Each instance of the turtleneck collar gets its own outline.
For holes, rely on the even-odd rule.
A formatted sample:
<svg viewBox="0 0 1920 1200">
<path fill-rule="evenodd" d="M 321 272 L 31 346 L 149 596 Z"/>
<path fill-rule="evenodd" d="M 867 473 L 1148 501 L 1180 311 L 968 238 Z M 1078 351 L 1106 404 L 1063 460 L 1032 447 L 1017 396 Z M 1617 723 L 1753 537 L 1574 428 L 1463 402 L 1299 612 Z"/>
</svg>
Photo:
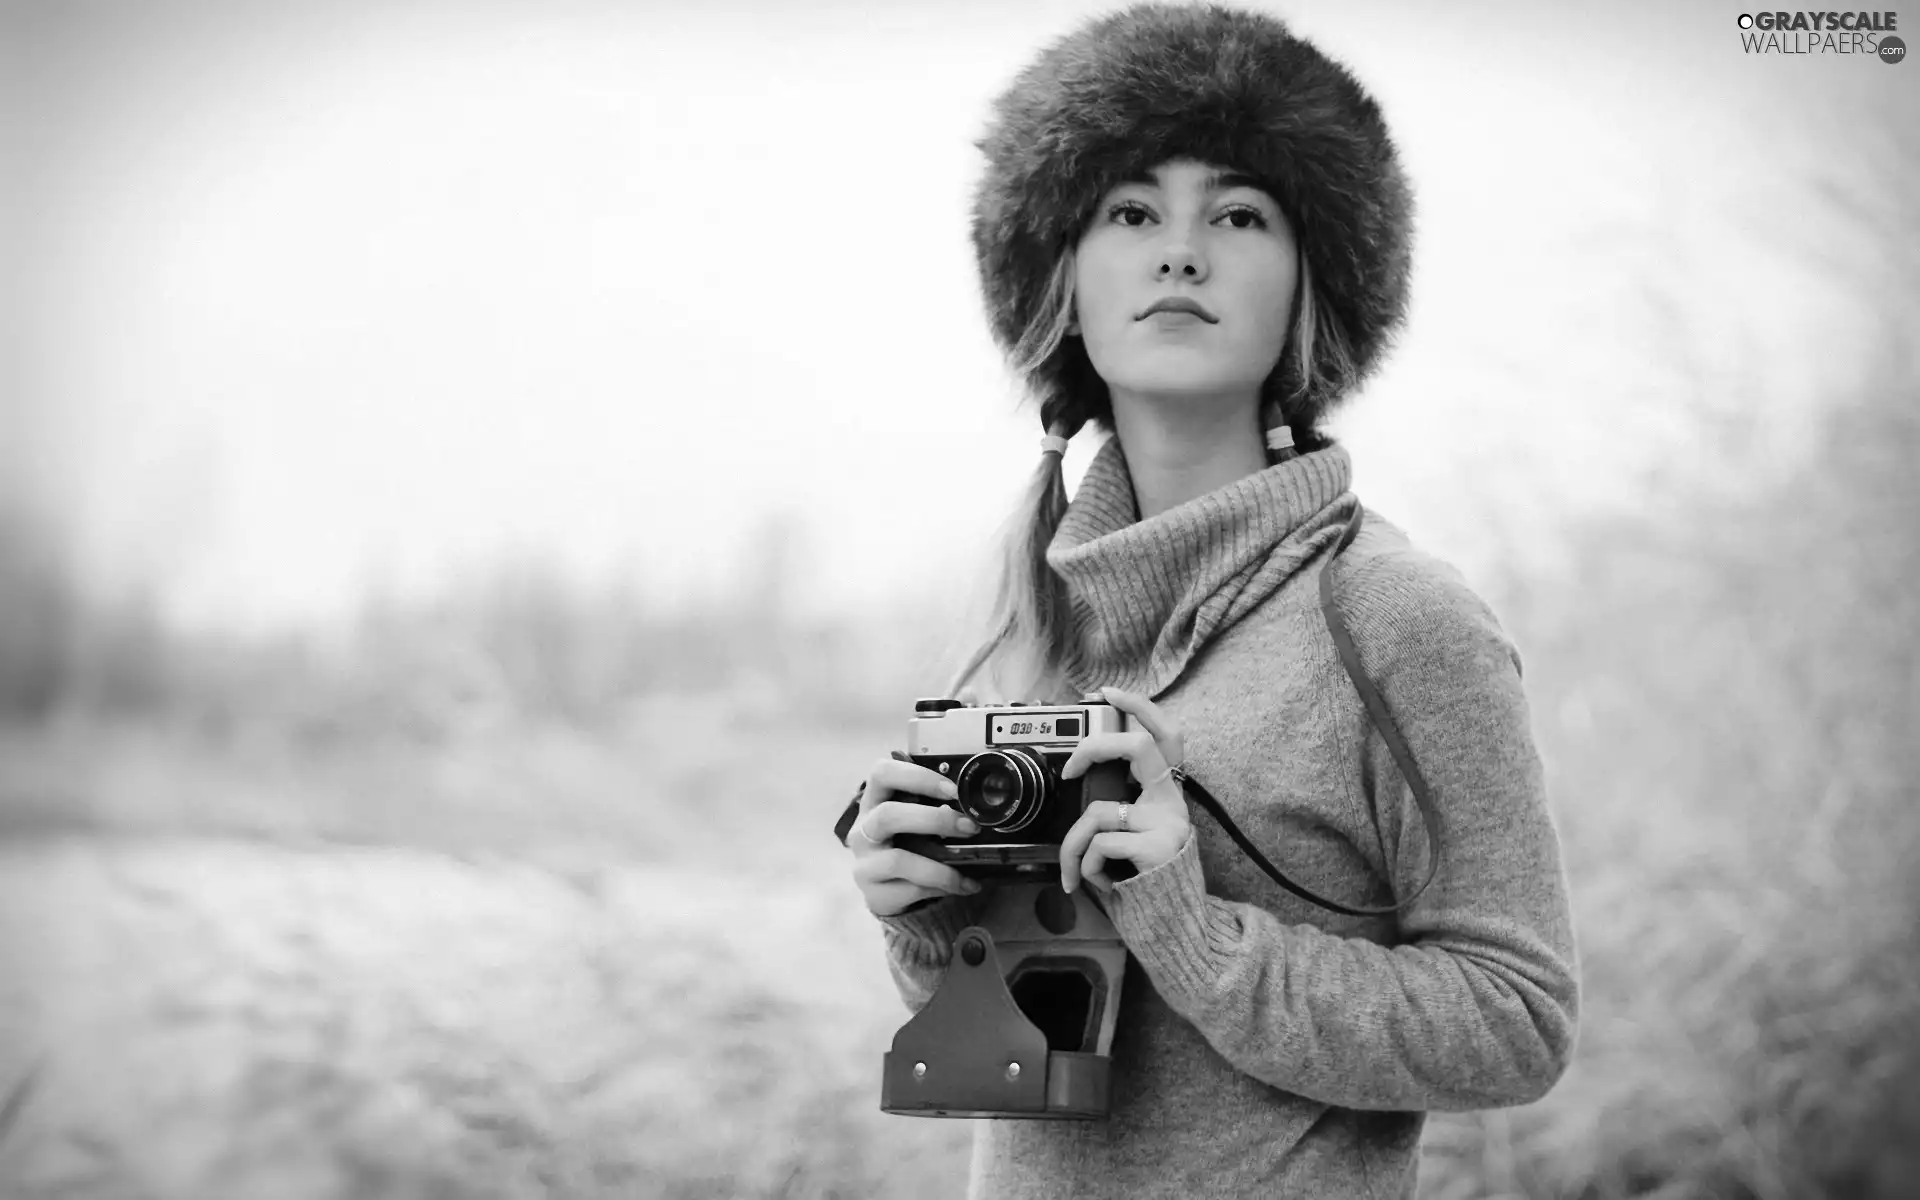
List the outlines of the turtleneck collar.
<svg viewBox="0 0 1920 1200">
<path fill-rule="evenodd" d="M 1067 664 L 1071 683 L 1082 692 L 1112 685 L 1153 697 L 1169 687 L 1205 644 L 1257 606 L 1340 535 L 1359 500 L 1350 492 L 1351 458 L 1338 441 L 1254 473 L 1144 520 L 1139 518 L 1129 469 L 1117 437 L 1110 437 L 1096 453 L 1050 545 L 1046 559 L 1067 585 L 1074 647 Z"/>
</svg>

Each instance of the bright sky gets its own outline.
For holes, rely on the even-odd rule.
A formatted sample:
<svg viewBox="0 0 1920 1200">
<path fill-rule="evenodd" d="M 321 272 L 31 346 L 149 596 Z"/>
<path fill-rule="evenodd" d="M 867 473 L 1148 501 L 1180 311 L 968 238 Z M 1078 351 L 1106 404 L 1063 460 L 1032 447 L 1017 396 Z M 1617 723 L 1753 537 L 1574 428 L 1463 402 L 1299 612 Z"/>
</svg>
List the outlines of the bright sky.
<svg viewBox="0 0 1920 1200">
<path fill-rule="evenodd" d="M 842 606 L 972 572 L 1036 458 L 1039 432 L 988 341 L 965 225 L 987 102 L 1042 43 L 1110 5 L 1089 3 L 384 5 L 323 5 L 137 3 L 9 6 L 1 19 L 21 54 L 15 124 L 26 166 L 21 429 L 95 579 L 150 584 L 183 622 L 257 627 L 325 620 L 348 611 L 370 585 L 417 593 L 508 553 L 545 555 L 585 581 L 624 571 L 665 597 L 724 585 L 744 534 L 776 509 L 794 513 L 812 564 L 805 603 Z M 1647 467 L 1697 455 L 1686 414 L 1701 405 L 1756 423 L 1786 465 L 1794 436 L 1873 333 L 1858 280 L 1873 256 L 1814 206 L 1812 180 L 1856 181 L 1864 153 L 1852 127 L 1874 113 L 1920 114 L 1920 69 L 1856 57 L 1751 58 L 1740 51 L 1735 5 L 1343 4 L 1274 5 L 1376 91 L 1421 200 L 1413 317 L 1390 366 L 1338 425 L 1355 451 L 1360 496 L 1468 570 L 1509 549 L 1550 561 L 1558 524 L 1597 505 L 1650 503 L 1635 484 Z M 1092 455 L 1091 434 L 1068 455 L 1070 483 Z"/>
</svg>

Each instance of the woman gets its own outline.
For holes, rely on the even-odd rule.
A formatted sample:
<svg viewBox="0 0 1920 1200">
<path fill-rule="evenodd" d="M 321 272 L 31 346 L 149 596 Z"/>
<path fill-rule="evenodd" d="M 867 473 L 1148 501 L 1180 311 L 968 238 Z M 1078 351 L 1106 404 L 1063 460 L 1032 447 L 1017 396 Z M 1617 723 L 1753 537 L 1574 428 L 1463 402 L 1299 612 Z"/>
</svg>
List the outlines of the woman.
<svg viewBox="0 0 1920 1200">
<path fill-rule="evenodd" d="M 1093 804 L 1062 846 L 1062 886 L 1092 885 L 1131 954 L 1113 1051 L 1109 1121 L 977 1121 L 970 1195 L 990 1197 L 1413 1196 L 1423 1113 L 1526 1104 L 1563 1075 L 1575 1043 L 1579 986 L 1567 888 L 1513 643 L 1459 574 L 1372 512 L 1332 566 L 1340 610 L 1429 790 L 1441 827 L 1442 871 L 1394 917 L 1336 915 L 1275 886 L 1205 813 L 1190 815 L 1175 766 L 1205 782 L 1243 832 L 1294 875 L 1354 906 L 1389 906 L 1416 893 L 1433 854 L 1405 778 L 1345 671 L 1319 611 L 1318 578 L 1356 509 L 1348 450 L 1323 432 L 1326 415 L 1372 371 L 1406 312 L 1413 203 L 1377 106 L 1346 71 L 1269 17 L 1227 8 L 1142 5 L 1094 22 L 1049 47 L 998 100 L 972 224 L 993 330 L 1039 399 L 1044 446 L 1025 524 L 1011 541 L 994 636 L 959 674 L 956 690 L 984 666 L 1013 684 L 1000 699 L 1073 700 L 1100 688 L 1140 729 L 1088 740 L 1065 771 L 1123 758 L 1143 790 L 1133 805 Z M 937 986 L 978 891 L 950 868 L 892 845 L 899 833 L 969 834 L 954 808 L 888 796 L 953 797 L 938 774 L 889 757 L 872 769 L 849 837 L 855 881 L 880 924 L 901 995 L 916 1011 Z M 1065 440 L 1088 423 L 1110 431 L 1069 506 L 1060 474 Z M 1105 866 L 1121 859 L 1137 872 L 1116 883 Z"/>
</svg>

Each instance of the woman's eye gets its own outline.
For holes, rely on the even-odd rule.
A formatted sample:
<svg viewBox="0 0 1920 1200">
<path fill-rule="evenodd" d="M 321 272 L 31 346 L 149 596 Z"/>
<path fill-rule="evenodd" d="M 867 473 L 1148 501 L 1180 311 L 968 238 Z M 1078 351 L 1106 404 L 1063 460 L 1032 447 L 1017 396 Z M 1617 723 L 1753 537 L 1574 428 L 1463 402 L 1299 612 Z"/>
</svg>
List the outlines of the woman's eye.
<svg viewBox="0 0 1920 1200">
<path fill-rule="evenodd" d="M 1228 210 L 1221 217 L 1233 223 L 1233 227 L 1239 229 L 1265 228 L 1268 224 L 1264 216 L 1254 207 L 1238 206 Z M 1125 202 L 1114 205 L 1109 211 L 1109 219 L 1120 219 L 1123 224 L 1135 228 L 1140 227 L 1151 214 L 1145 207 L 1135 202 Z M 1136 221 L 1128 218 L 1136 215 L 1142 219 Z M 1236 218 L 1247 218 L 1243 223 Z"/>
</svg>

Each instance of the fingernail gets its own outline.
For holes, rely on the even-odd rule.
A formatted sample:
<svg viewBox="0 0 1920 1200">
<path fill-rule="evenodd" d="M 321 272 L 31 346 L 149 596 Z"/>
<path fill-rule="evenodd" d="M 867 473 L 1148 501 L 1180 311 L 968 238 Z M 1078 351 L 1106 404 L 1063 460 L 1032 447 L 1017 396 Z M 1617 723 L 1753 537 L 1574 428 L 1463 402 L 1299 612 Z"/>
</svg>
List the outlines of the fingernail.
<svg viewBox="0 0 1920 1200">
<path fill-rule="evenodd" d="M 968 894 L 976 894 L 982 890 L 982 885 L 976 881 L 969 879 L 963 883 L 962 890 Z"/>
<path fill-rule="evenodd" d="M 957 798 L 958 794 L 957 784 L 950 780 L 943 780 L 941 785 L 943 794 L 949 798 Z"/>
<path fill-rule="evenodd" d="M 961 832 L 969 835 L 978 832 L 978 825 L 972 819 L 962 816 L 957 821 L 957 827 Z"/>
</svg>

